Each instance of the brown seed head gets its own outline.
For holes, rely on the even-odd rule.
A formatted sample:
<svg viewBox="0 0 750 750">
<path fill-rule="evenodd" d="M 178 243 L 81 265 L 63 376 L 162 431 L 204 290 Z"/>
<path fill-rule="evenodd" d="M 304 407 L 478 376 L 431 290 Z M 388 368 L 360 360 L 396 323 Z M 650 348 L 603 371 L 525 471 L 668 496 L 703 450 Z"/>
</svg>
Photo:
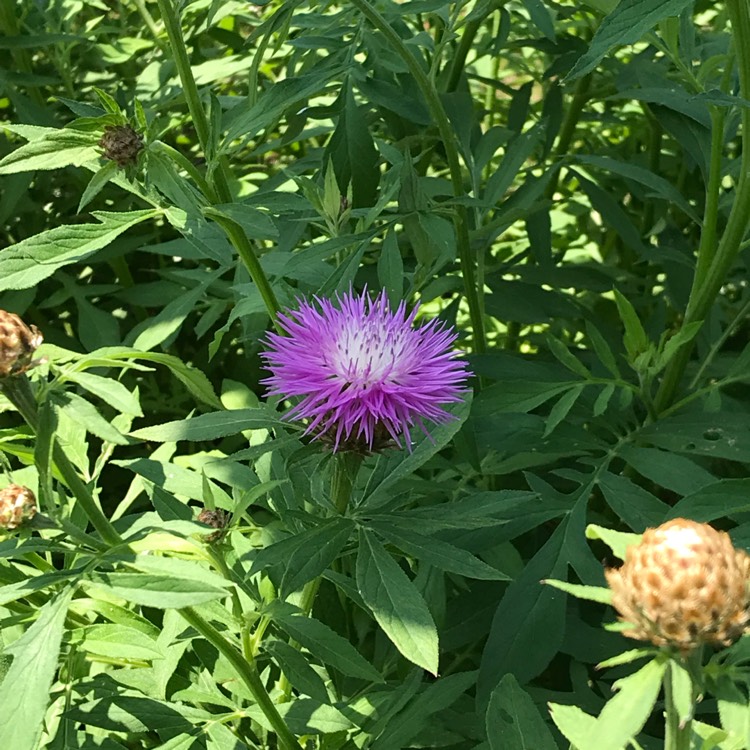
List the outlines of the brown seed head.
<svg viewBox="0 0 750 750">
<path fill-rule="evenodd" d="M 0 378 L 22 374 L 36 363 L 32 361 L 34 352 L 42 343 L 43 337 L 40 331 L 34 326 L 27 326 L 18 315 L 0 310 Z"/>
<path fill-rule="evenodd" d="M 102 151 L 103 157 L 114 162 L 121 168 L 135 164 L 139 153 L 143 148 L 143 137 L 129 125 L 109 125 L 104 128 L 104 133 L 98 144 Z"/>
<path fill-rule="evenodd" d="M 7 530 L 12 530 L 17 528 L 33 518 L 37 512 L 37 507 L 35 495 L 28 487 L 12 484 L 0 491 L 0 528 Z"/>
<path fill-rule="evenodd" d="M 217 531 L 203 536 L 203 540 L 207 543 L 213 543 L 221 540 L 226 535 L 226 528 L 229 521 L 229 515 L 224 511 L 220 509 L 213 510 L 205 508 L 198 514 L 197 521 L 216 529 Z"/>
<path fill-rule="evenodd" d="M 622 567 L 605 570 L 605 575 L 612 592 L 612 604 L 619 612 L 621 620 L 633 625 L 622 634 L 635 639 L 651 641 L 654 645 L 675 647 L 685 653 L 702 644 L 729 645 L 743 633 L 750 619 L 748 588 L 750 573 L 750 555 L 734 548 L 728 535 L 705 524 L 679 518 L 645 531 L 641 544 L 628 548 Z"/>
</svg>

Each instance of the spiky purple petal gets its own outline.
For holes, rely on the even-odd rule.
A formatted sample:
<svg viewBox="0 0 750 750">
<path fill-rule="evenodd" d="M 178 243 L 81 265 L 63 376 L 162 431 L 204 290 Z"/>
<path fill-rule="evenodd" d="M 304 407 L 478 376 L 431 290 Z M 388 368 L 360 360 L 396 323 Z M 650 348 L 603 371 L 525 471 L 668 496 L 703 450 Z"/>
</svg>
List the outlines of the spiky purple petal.
<svg viewBox="0 0 750 750">
<path fill-rule="evenodd" d="M 263 358 L 272 376 L 261 381 L 269 386 L 269 395 L 302 398 L 288 413 L 287 418 L 308 420 L 307 432 L 332 436 L 335 448 L 351 438 L 364 441 L 371 450 L 375 436 L 384 430 L 398 443 L 404 435 L 407 448 L 411 443 L 410 428 L 417 424 L 426 433 L 423 421 L 444 422 L 450 418 L 443 405 L 461 400 L 469 373 L 467 366 L 453 346 L 457 336 L 454 330 L 435 320 L 415 326 L 416 309 L 408 313 L 403 302 L 393 312 L 384 292 L 373 301 L 365 292 L 359 297 L 350 292 L 337 298 L 337 304 L 316 297 L 314 303 L 302 301 L 297 309 L 278 316 L 279 324 L 286 334 L 269 333 Z"/>
</svg>

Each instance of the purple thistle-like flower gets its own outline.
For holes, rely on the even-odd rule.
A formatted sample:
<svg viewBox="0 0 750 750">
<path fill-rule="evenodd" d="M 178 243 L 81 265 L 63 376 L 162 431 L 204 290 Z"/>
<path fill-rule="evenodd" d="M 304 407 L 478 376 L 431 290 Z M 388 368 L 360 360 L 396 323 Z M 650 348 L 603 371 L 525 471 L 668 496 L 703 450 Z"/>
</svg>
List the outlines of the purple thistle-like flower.
<svg viewBox="0 0 750 750">
<path fill-rule="evenodd" d="M 414 326 L 416 309 L 407 313 L 404 301 L 393 311 L 384 292 L 373 301 L 366 292 L 357 297 L 351 291 L 337 298 L 337 305 L 326 299 L 315 298 L 315 304 L 302 300 L 298 309 L 278 316 L 279 323 L 287 335 L 268 333 L 267 350 L 262 355 L 272 375 L 262 381 L 270 387 L 269 395 L 303 398 L 287 414 L 288 418 L 309 420 L 306 432 L 329 437 L 337 450 L 342 442 L 365 443 L 371 451 L 374 442 L 388 436 L 398 443 L 403 433 L 407 448 L 411 444 L 410 428 L 416 424 L 428 435 L 422 421 L 444 422 L 452 418 L 442 405 L 461 400 L 469 373 L 467 366 L 453 346 L 457 336 L 455 331 L 436 320 Z"/>
</svg>

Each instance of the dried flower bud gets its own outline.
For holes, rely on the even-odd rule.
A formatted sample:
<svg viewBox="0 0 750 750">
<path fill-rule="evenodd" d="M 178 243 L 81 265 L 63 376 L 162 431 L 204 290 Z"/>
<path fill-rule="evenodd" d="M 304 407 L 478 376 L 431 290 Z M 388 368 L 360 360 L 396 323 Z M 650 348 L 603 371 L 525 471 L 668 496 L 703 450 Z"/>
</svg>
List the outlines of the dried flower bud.
<svg viewBox="0 0 750 750">
<path fill-rule="evenodd" d="M 630 623 L 633 627 L 624 631 L 623 635 L 640 640 L 647 640 L 658 646 L 676 647 L 685 654 L 701 644 L 728 645 L 740 637 L 750 620 L 748 589 L 748 579 L 750 575 L 750 555 L 734 548 L 727 533 L 715 530 L 709 525 L 679 518 L 645 531 L 641 544 L 628 548 L 624 564 L 619 568 L 606 570 L 605 575 L 612 592 L 612 602 L 624 622 Z"/>
<path fill-rule="evenodd" d="M 207 543 L 213 543 L 222 539 L 226 533 L 226 529 L 229 520 L 229 516 L 224 510 L 218 509 L 213 510 L 209 509 L 203 509 L 197 517 L 197 521 L 218 530 L 210 534 L 204 535 L 203 540 Z"/>
<path fill-rule="evenodd" d="M 0 310 L 0 378 L 22 374 L 35 364 L 32 358 L 35 351 L 42 343 L 43 337 L 40 331 L 33 325 L 27 326 L 18 315 Z"/>
<path fill-rule="evenodd" d="M 114 162 L 121 168 L 136 164 L 138 155 L 143 148 L 143 137 L 129 125 L 109 125 L 104 128 L 104 133 L 98 144 L 102 151 L 103 157 Z"/>
<path fill-rule="evenodd" d="M 37 512 L 37 507 L 35 495 L 28 487 L 12 484 L 0 491 L 0 529 L 12 530 L 17 528 L 33 518 Z"/>
</svg>

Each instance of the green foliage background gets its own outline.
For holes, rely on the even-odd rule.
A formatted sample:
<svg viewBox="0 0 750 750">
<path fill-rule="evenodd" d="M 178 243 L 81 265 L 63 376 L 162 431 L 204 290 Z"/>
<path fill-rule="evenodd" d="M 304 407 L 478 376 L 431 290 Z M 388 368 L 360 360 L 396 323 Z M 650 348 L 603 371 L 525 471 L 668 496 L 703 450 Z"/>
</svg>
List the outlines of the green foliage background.
<svg viewBox="0 0 750 750">
<path fill-rule="evenodd" d="M 597 671 L 594 665 L 629 648 L 620 634 L 602 629 L 614 612 L 540 584 L 547 577 L 601 586 L 604 546 L 585 537 L 588 523 L 635 533 L 678 515 L 728 528 L 738 547 L 750 547 L 750 370 L 747 224 L 750 216 L 750 12 L 745 1 L 630 0 L 580 3 L 520 0 L 317 3 L 312 2 L 0 0 L 0 307 L 40 327 L 46 340 L 24 404 L 0 397 L 0 456 L 9 479 L 33 487 L 51 527 L 0 542 L 0 624 L 5 651 L 0 747 L 73 749 L 425 748 L 500 750 L 663 746 L 658 708 L 650 716 L 642 682 L 622 691 L 634 704 L 593 724 L 626 667 Z M 301 296 L 329 296 L 366 285 L 456 326 L 475 375 L 473 398 L 413 449 L 367 457 L 357 474 L 280 418 L 284 404 L 266 403 L 258 354 L 273 313 Z M 742 640 L 699 715 L 704 748 L 747 748 L 749 720 Z M 144 148 L 125 169 L 104 158 L 100 141 L 107 127 L 128 124 L 143 136 Z M 203 506 L 231 514 L 227 535 L 210 545 L 196 517 Z M 348 511 L 339 514 L 335 489 L 347 485 Z"/>
</svg>

